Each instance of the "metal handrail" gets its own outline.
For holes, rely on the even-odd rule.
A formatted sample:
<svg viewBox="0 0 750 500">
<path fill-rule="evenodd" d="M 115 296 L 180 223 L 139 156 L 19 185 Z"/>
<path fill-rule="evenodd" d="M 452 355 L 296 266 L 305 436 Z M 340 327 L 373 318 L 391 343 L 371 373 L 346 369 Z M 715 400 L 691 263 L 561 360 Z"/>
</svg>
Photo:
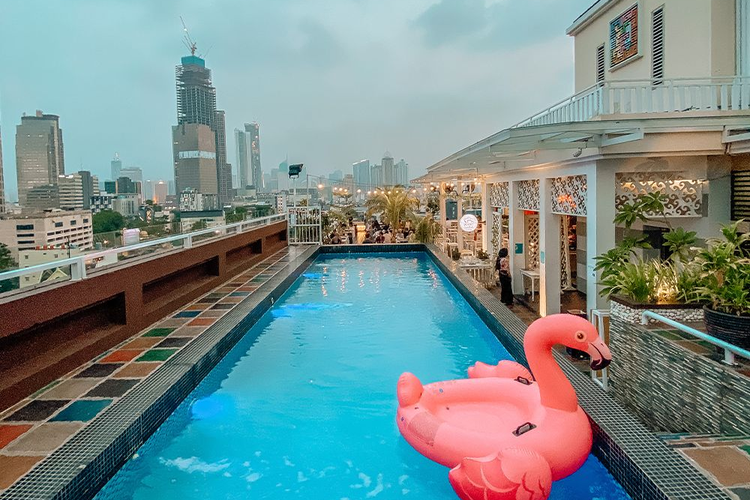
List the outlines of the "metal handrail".
<svg viewBox="0 0 750 500">
<path fill-rule="evenodd" d="M 246 232 L 243 226 L 254 227 L 261 225 L 267 225 L 271 223 L 286 220 L 288 214 L 277 214 L 269 216 L 247 220 L 192 232 L 158 239 L 132 245 L 83 254 L 78 256 L 0 273 L 0 281 L 23 276 L 61 267 L 71 266 L 71 280 L 76 281 L 86 278 L 85 262 L 110 255 L 114 255 L 157 246 L 177 241 L 184 240 L 183 249 L 192 248 L 194 238 L 208 234 L 226 234 L 227 230 L 238 229 L 234 234 Z"/>
<path fill-rule="evenodd" d="M 642 313 L 641 324 L 648 325 L 648 318 L 656 320 L 678 329 L 695 337 L 708 342 L 720 348 L 724 349 L 724 357 L 723 362 L 731 366 L 735 365 L 735 356 L 739 356 L 750 360 L 750 351 L 746 350 L 697 330 L 655 313 L 647 310 Z"/>
<path fill-rule="evenodd" d="M 599 334 L 601 340 L 605 341 L 605 333 L 604 318 L 610 316 L 610 310 L 600 309 L 592 309 L 590 315 L 590 320 L 593 324 L 596 321 L 595 325 Z M 601 376 L 597 375 L 597 370 L 591 370 L 591 379 L 604 390 L 608 392 L 609 384 L 609 373 L 608 375 L 609 368 L 606 367 L 598 371 L 601 372 Z"/>
</svg>

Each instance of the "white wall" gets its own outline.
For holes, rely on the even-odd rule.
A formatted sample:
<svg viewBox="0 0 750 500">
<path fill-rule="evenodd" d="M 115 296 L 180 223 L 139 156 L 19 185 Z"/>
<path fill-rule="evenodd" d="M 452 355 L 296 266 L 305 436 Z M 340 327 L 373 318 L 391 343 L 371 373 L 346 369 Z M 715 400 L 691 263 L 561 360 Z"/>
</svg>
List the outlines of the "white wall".
<svg viewBox="0 0 750 500">
<path fill-rule="evenodd" d="M 735 75 L 735 0 L 639 0 L 639 55 L 613 69 L 610 68 L 609 26 L 611 21 L 635 4 L 635 0 L 621 0 L 614 3 L 598 18 L 575 35 L 575 80 L 576 92 L 596 84 L 596 49 L 600 44 L 605 44 L 606 62 L 605 80 L 650 79 L 652 58 L 651 21 L 652 12 L 663 5 L 664 9 L 665 37 L 665 78 L 697 78 Z"/>
</svg>

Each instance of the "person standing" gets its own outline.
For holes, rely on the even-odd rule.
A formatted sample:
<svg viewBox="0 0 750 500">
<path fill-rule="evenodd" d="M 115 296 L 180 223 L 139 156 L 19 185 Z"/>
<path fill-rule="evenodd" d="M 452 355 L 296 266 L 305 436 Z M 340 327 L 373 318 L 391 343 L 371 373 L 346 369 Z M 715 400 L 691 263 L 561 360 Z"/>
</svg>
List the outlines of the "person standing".
<svg viewBox="0 0 750 500">
<path fill-rule="evenodd" d="M 510 272 L 508 252 L 507 248 L 503 248 L 499 251 L 495 266 L 495 267 L 499 274 L 499 282 L 501 289 L 501 302 L 507 306 L 513 306 L 512 278 Z"/>
</svg>

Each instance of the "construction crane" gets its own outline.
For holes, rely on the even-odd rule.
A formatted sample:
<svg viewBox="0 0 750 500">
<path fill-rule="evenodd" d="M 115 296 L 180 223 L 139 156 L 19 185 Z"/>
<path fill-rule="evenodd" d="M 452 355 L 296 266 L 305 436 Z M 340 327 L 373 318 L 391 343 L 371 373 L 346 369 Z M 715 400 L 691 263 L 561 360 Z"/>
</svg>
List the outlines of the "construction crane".
<svg viewBox="0 0 750 500">
<path fill-rule="evenodd" d="M 183 40 L 183 44 L 188 48 L 193 56 L 194 56 L 197 49 L 197 45 L 192 39 L 190 35 L 187 27 L 181 15 L 180 19 L 182 23 L 184 34 Z"/>
</svg>

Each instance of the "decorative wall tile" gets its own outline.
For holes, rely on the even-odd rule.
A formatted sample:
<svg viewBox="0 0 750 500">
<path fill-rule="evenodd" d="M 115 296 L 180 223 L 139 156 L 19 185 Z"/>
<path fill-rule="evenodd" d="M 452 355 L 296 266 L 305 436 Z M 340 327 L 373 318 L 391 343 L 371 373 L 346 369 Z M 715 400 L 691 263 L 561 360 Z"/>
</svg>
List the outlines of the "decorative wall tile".
<svg viewBox="0 0 750 500">
<path fill-rule="evenodd" d="M 553 213 L 577 216 L 587 216 L 587 179 L 585 175 L 578 175 L 576 176 L 559 177 L 551 179 L 551 205 Z"/>
<path fill-rule="evenodd" d="M 510 207 L 509 186 L 509 182 L 501 182 L 499 183 L 490 184 L 489 188 L 490 206 L 494 208 L 505 208 Z"/>
<path fill-rule="evenodd" d="M 538 269 L 540 264 L 539 259 L 539 243 L 540 239 L 539 228 L 539 218 L 538 213 L 534 215 L 527 215 L 524 217 L 525 227 L 525 242 L 526 264 L 526 269 Z"/>
<path fill-rule="evenodd" d="M 672 172 L 644 172 L 622 173 L 616 174 L 616 192 L 615 205 L 618 210 L 625 204 L 631 202 L 640 194 L 659 192 L 666 195 L 665 212 L 668 217 L 702 217 L 702 191 L 703 181 L 698 179 L 688 179 L 685 172 Z"/>
<path fill-rule="evenodd" d="M 540 183 L 538 179 L 536 180 L 519 181 L 519 204 L 518 208 L 523 210 L 540 211 Z"/>
</svg>

